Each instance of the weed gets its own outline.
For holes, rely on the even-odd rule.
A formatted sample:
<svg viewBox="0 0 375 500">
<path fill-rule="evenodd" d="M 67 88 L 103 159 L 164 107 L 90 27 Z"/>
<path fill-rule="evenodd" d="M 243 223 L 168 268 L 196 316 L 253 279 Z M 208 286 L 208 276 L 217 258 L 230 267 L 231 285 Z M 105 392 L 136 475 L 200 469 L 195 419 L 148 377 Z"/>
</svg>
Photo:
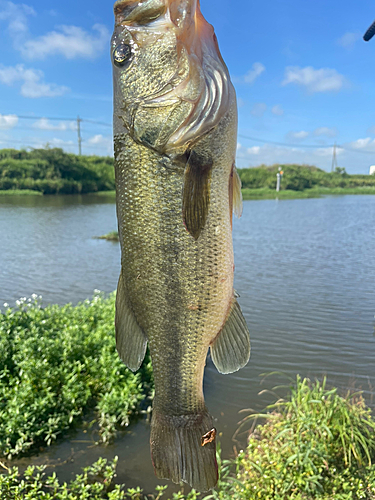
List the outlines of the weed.
<svg viewBox="0 0 375 500">
<path fill-rule="evenodd" d="M 8 308 L 0 317 L 0 453 L 9 459 L 39 446 L 50 445 L 68 429 L 82 422 L 82 417 L 90 410 L 94 410 L 99 427 L 102 442 L 108 442 L 114 437 L 118 426 L 126 427 L 131 417 L 139 413 L 141 402 L 152 389 L 151 363 L 148 356 L 140 372 L 134 374 L 121 362 L 115 348 L 114 319 L 114 293 L 107 299 L 98 293 L 91 299 L 74 307 L 53 305 L 42 308 L 36 294 L 28 302 L 25 298 L 18 300 L 16 308 Z"/>
</svg>

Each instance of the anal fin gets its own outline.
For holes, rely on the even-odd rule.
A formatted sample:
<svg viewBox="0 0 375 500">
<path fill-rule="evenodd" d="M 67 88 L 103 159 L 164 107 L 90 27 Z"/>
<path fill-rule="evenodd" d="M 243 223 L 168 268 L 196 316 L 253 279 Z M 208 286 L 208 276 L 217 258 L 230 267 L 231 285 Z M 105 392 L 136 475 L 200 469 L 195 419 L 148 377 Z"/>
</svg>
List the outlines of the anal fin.
<svg viewBox="0 0 375 500">
<path fill-rule="evenodd" d="M 233 298 L 231 309 L 228 317 L 222 329 L 210 347 L 211 351 L 211 358 L 217 369 L 220 373 L 225 374 L 233 373 L 246 365 L 250 356 L 250 340 L 249 331 L 246 322 L 236 298 Z"/>
<path fill-rule="evenodd" d="M 146 352 L 147 342 L 146 336 L 140 327 L 137 322 L 126 295 L 123 280 L 123 273 L 121 272 L 117 288 L 115 322 L 116 338 L 116 348 L 121 359 L 129 369 L 135 372 L 140 368 Z"/>
</svg>

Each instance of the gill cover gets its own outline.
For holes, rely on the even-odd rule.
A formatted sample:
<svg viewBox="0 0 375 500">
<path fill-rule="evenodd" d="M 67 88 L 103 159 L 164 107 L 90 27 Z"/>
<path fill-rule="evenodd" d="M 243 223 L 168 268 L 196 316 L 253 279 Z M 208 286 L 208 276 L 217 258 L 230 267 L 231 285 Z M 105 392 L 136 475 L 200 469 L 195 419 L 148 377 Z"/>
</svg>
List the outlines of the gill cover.
<svg viewBox="0 0 375 500">
<path fill-rule="evenodd" d="M 115 126 L 124 126 L 135 140 L 163 153 L 178 152 L 187 148 L 198 138 L 207 133 L 217 125 L 228 110 L 230 105 L 235 99 L 227 68 L 221 56 L 213 28 L 204 18 L 200 10 L 199 0 L 147 0 L 143 1 L 119 0 L 114 6 L 116 23 L 114 35 L 112 39 L 112 52 L 121 44 L 129 45 L 132 50 L 131 62 L 123 69 L 114 67 L 115 91 Z M 138 74 L 138 82 L 133 79 Z"/>
</svg>

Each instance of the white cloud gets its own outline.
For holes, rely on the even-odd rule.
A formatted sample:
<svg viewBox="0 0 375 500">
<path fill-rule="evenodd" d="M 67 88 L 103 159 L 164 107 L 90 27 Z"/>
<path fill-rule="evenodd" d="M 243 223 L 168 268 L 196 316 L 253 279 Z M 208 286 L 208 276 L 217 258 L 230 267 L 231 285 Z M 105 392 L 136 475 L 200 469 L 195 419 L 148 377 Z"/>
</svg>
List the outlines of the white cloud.
<svg viewBox="0 0 375 500">
<path fill-rule="evenodd" d="M 297 132 L 289 132 L 287 135 L 288 138 L 294 140 L 302 140 L 309 136 L 309 132 L 305 131 L 299 131 Z"/>
<path fill-rule="evenodd" d="M 21 64 L 12 67 L 0 67 L 0 82 L 6 85 L 11 86 L 21 82 L 21 96 L 29 98 L 52 97 L 61 96 L 70 90 L 66 87 L 43 82 L 44 74 L 41 70 L 31 69 L 33 68 L 27 69 Z"/>
<path fill-rule="evenodd" d="M 97 134 L 85 141 L 83 145 L 86 148 L 90 149 L 90 146 L 93 147 L 93 150 L 97 149 L 99 152 L 99 150 L 106 151 L 108 155 L 113 153 L 113 140 L 112 136 L 104 136 L 101 134 Z"/>
<path fill-rule="evenodd" d="M 244 78 L 245 83 L 247 83 L 251 84 L 265 71 L 265 67 L 262 63 L 258 62 L 255 62 L 252 67 L 252 69 L 248 71 Z"/>
<path fill-rule="evenodd" d="M 327 157 L 332 158 L 333 152 L 333 148 L 331 147 L 326 147 L 324 148 L 319 148 L 315 150 L 315 152 L 318 156 L 323 157 Z M 339 148 L 336 148 L 336 155 L 338 156 L 342 154 L 343 153 L 343 149 Z"/>
<path fill-rule="evenodd" d="M 102 53 L 106 48 L 109 42 L 110 34 L 106 26 L 99 24 L 94 24 L 92 34 L 80 27 L 63 25 L 58 27 L 53 31 L 39 37 L 34 38 L 30 35 L 28 25 L 28 17 L 36 14 L 33 8 L 25 4 L 16 4 L 10 1 L 4 1 L 0 0 L 0 21 L 4 21 L 8 23 L 8 30 L 13 40 L 14 48 L 19 51 L 27 59 L 43 59 L 50 55 L 54 56 L 61 55 L 68 59 L 81 58 L 93 59 Z M 49 14 L 53 16 L 57 13 L 52 10 Z"/>
<path fill-rule="evenodd" d="M 330 170 L 332 159 L 332 148 L 307 149 L 295 147 L 286 147 L 269 144 L 265 144 L 261 146 L 255 146 L 247 149 L 243 149 L 237 156 L 237 163 L 240 168 L 244 168 L 250 166 L 258 166 L 261 164 L 272 165 L 276 163 L 286 164 L 314 165 L 320 168 Z M 337 148 L 337 154 L 346 157 L 348 153 Z M 343 166 L 340 161 L 340 166 Z"/>
<path fill-rule="evenodd" d="M 363 139 L 359 139 L 350 143 L 349 142 L 349 147 L 359 150 L 363 150 L 364 149 L 367 151 L 375 151 L 375 139 L 372 139 L 368 137 Z"/>
<path fill-rule="evenodd" d="M 314 136 L 320 136 L 333 137 L 337 136 L 337 129 L 333 128 L 324 127 L 320 127 L 316 129 L 313 131 Z"/>
<path fill-rule="evenodd" d="M 57 29 L 60 31 L 53 31 L 37 38 L 28 40 L 19 48 L 23 56 L 28 59 L 43 59 L 51 55 L 54 57 L 61 55 L 68 59 L 82 58 L 93 59 L 102 53 L 108 44 L 110 36 L 109 32 L 104 25 L 97 24 L 93 26 L 94 34 L 91 34 L 79 27 L 75 26 L 62 26 Z"/>
<path fill-rule="evenodd" d="M 255 147 L 247 148 L 247 153 L 253 155 L 259 155 L 261 148 L 258 146 L 253 146 Z"/>
<path fill-rule="evenodd" d="M 339 45 L 347 49 L 352 49 L 356 42 L 360 40 L 361 40 L 362 36 L 361 33 L 355 32 L 347 32 L 335 42 Z"/>
<path fill-rule="evenodd" d="M 13 114 L 14 115 L 1 115 L 0 113 L 0 129 L 10 129 L 14 127 L 18 124 L 18 116 Z"/>
<path fill-rule="evenodd" d="M 55 130 L 64 131 L 69 129 L 70 130 L 76 130 L 78 125 L 74 122 L 60 122 L 55 124 L 46 118 L 41 118 L 32 124 L 33 128 L 35 128 L 41 130 L 48 130 L 50 131 Z"/>
<path fill-rule="evenodd" d="M 237 145 L 237 151 L 239 151 L 242 147 L 241 143 L 238 142 Z"/>
<path fill-rule="evenodd" d="M 311 93 L 322 92 L 336 92 L 342 89 L 346 81 L 343 75 L 339 74 L 335 69 L 326 68 L 316 69 L 310 66 L 304 68 L 296 67 L 287 67 L 285 71 L 285 77 L 281 85 L 296 84 L 305 87 L 307 91 Z"/>
<path fill-rule="evenodd" d="M 10 1 L 0 1 L 0 21 L 8 21 L 8 30 L 12 37 L 17 41 L 28 31 L 28 16 L 35 15 L 35 11 L 32 7 L 25 4 L 15 4 Z"/>
<path fill-rule="evenodd" d="M 44 148 L 51 147 L 51 148 L 55 147 L 64 149 L 71 152 L 77 153 L 78 146 L 76 141 L 70 140 L 65 140 L 58 138 L 43 139 L 37 138 L 30 138 L 26 142 L 28 145 L 32 145 L 32 147 L 37 148 Z"/>
<path fill-rule="evenodd" d="M 251 114 L 254 116 L 258 117 L 262 117 L 265 112 L 267 108 L 267 105 L 264 103 L 256 103 L 253 107 L 251 111 Z"/>
<path fill-rule="evenodd" d="M 278 116 L 282 116 L 284 113 L 284 111 L 280 105 L 276 105 L 272 107 L 271 111 L 274 115 Z"/>
<path fill-rule="evenodd" d="M 256 166 L 263 164 L 267 165 L 280 164 L 314 165 L 331 172 L 332 162 L 333 147 L 306 148 L 300 147 L 286 147 L 269 144 L 265 144 L 260 146 L 256 146 L 246 149 L 245 145 L 237 154 L 236 164 L 240 168 L 244 168 Z M 368 174 L 371 163 L 371 155 L 359 154 L 357 150 L 370 151 L 375 152 L 375 139 L 371 138 L 364 138 L 349 144 L 343 144 L 343 148 L 337 147 L 336 153 L 339 157 L 339 166 L 345 168 L 348 173 Z"/>
</svg>

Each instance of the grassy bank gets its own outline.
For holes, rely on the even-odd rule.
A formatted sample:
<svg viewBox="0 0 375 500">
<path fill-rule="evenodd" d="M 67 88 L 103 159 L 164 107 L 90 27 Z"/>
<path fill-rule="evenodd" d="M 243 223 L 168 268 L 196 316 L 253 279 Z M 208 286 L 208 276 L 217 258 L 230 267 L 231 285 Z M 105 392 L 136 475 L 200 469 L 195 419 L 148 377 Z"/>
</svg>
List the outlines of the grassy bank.
<svg viewBox="0 0 375 500">
<path fill-rule="evenodd" d="M 375 187 L 369 187 L 345 188 L 335 188 L 317 187 L 300 191 L 290 190 L 282 190 L 278 192 L 274 189 L 266 188 L 252 189 L 246 188 L 242 189 L 243 200 L 273 199 L 296 199 L 317 198 L 330 195 L 375 195 Z"/>
<path fill-rule="evenodd" d="M 200 495 L 193 490 L 187 495 L 182 492 L 169 494 L 167 487 L 159 487 L 153 495 L 144 496 L 140 488 L 128 490 L 122 485 L 115 485 L 115 463 L 108 463 L 102 459 L 79 475 L 69 484 L 59 482 L 55 474 L 48 476 L 43 468 L 30 467 L 22 477 L 17 468 L 4 468 L 0 481 L 0 497 L 8 500 L 35 499 L 55 499 L 70 500 L 84 498 L 89 500 L 150 499 L 196 500 L 201 499 L 212 500 L 375 500 L 375 422 L 360 393 L 351 393 L 342 398 L 336 389 L 328 389 L 324 382 L 314 382 L 298 377 L 291 387 L 289 396 L 268 407 L 268 412 L 260 415 L 253 415 L 244 420 L 241 426 L 251 428 L 254 419 L 262 419 L 263 423 L 250 433 L 247 447 L 233 460 L 221 460 L 219 452 L 218 459 L 220 477 L 217 487 L 210 494 Z"/>
<path fill-rule="evenodd" d="M 247 449 L 240 453 L 235 462 L 236 480 L 223 485 L 220 497 L 271 500 L 284 500 L 288 499 L 303 500 L 317 499 L 326 500 L 375 499 L 375 422 L 360 393 L 353 393 L 341 398 L 336 389 L 326 389 L 325 381 L 312 383 L 307 379 L 297 378 L 296 384 L 292 388 L 288 399 L 279 401 L 267 409 L 271 412 L 261 416 L 266 417 L 266 423 L 256 428 L 250 436 Z"/>
<path fill-rule="evenodd" d="M 97 239 L 103 239 L 108 241 L 119 242 L 119 235 L 117 231 L 113 231 L 104 235 L 95 237 Z"/>
<path fill-rule="evenodd" d="M 97 193 L 114 196 L 115 183 L 113 157 L 81 156 L 66 153 L 60 148 L 48 148 L 46 149 L 35 149 L 31 151 L 8 149 L 0 149 L 0 191 L 35 191 L 44 194 L 56 194 Z M 246 199 L 272 198 L 276 187 L 276 174 L 280 167 L 284 173 L 281 183 L 282 191 L 289 194 L 279 194 L 279 198 L 310 197 L 322 195 L 317 192 L 311 192 L 314 188 L 334 190 L 326 194 L 363 194 L 359 191 L 344 192 L 339 189 L 349 190 L 370 189 L 365 193 L 374 194 L 375 190 L 375 175 L 348 175 L 343 168 L 337 168 L 335 172 L 327 172 L 314 166 L 287 164 L 277 164 L 270 166 L 261 165 L 261 167 L 238 169 Z M 293 192 L 299 192 L 298 196 L 294 196 Z"/>
<path fill-rule="evenodd" d="M 141 411 L 141 404 L 152 389 L 151 366 L 148 357 L 137 375 L 128 370 L 118 357 L 115 347 L 114 320 L 114 294 L 106 299 L 98 292 L 91 301 L 86 301 L 74 307 L 67 305 L 62 307 L 55 305 L 42 308 L 35 294 L 30 300 L 20 299 L 16 308 L 7 308 L 0 318 L 0 455 L 8 459 L 37 450 L 42 446 L 49 445 L 69 430 L 82 423 L 86 416 L 94 412 L 100 435 L 99 440 L 106 443 L 113 438 L 118 427 L 124 427 Z"/>
<path fill-rule="evenodd" d="M 22 196 L 26 195 L 27 196 L 31 195 L 34 196 L 34 195 L 39 196 L 43 195 L 43 193 L 38 191 L 26 189 L 11 189 L 7 190 L 0 190 L 0 196 L 17 196 L 22 195 Z"/>
</svg>

